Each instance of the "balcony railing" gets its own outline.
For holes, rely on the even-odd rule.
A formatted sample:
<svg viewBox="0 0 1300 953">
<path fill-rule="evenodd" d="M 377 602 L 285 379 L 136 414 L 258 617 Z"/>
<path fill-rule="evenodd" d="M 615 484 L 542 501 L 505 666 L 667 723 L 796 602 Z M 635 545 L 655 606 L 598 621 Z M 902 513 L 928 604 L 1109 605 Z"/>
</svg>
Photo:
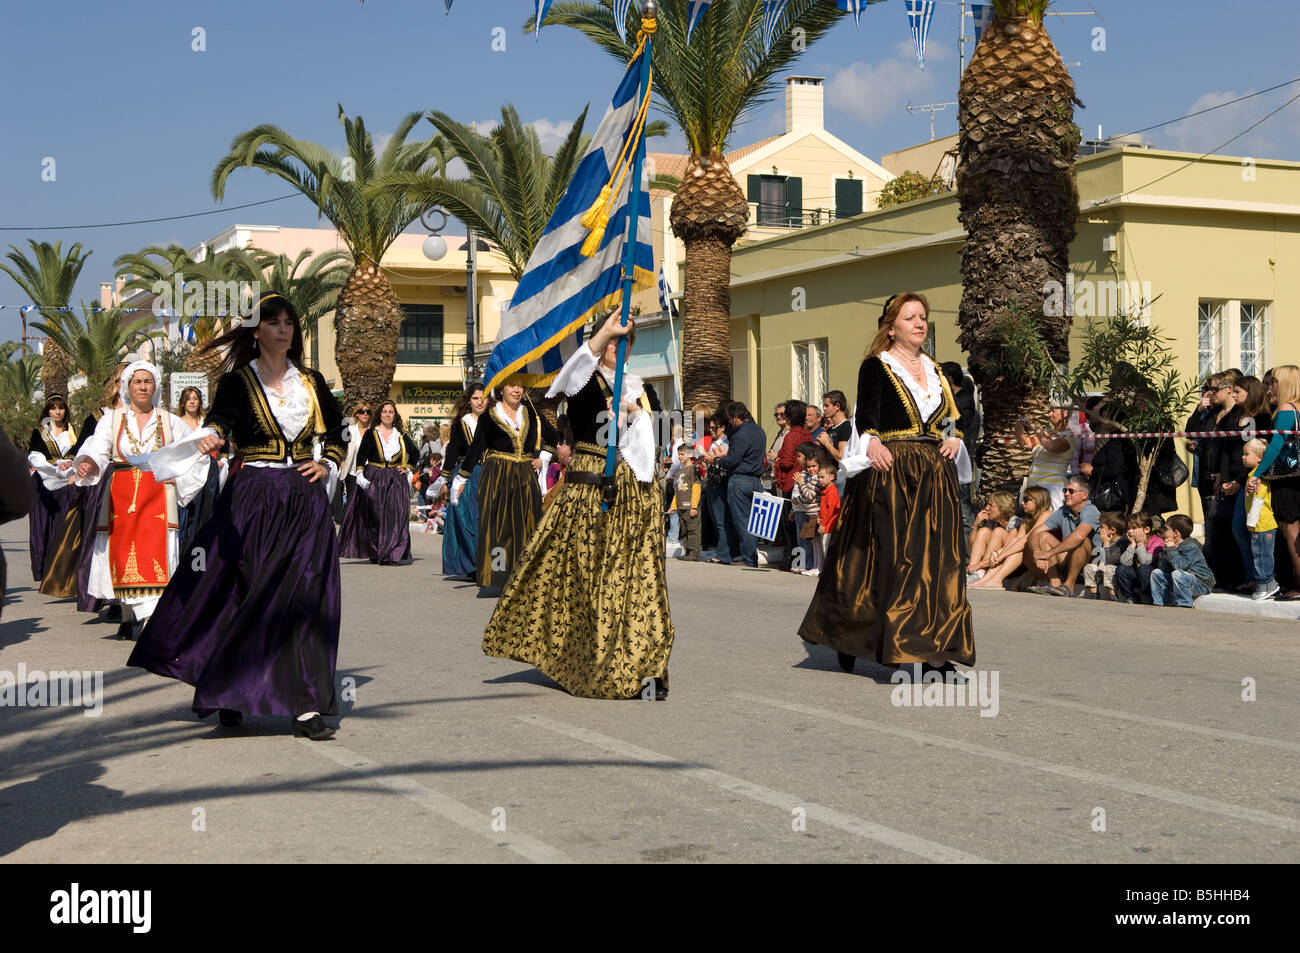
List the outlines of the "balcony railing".
<svg viewBox="0 0 1300 953">
<path fill-rule="evenodd" d="M 818 208 L 812 209 L 791 209 L 784 205 L 774 205 L 750 202 L 749 225 L 759 227 L 788 228 L 801 228 L 827 224 L 836 221 L 836 215 L 833 209 Z"/>
</svg>

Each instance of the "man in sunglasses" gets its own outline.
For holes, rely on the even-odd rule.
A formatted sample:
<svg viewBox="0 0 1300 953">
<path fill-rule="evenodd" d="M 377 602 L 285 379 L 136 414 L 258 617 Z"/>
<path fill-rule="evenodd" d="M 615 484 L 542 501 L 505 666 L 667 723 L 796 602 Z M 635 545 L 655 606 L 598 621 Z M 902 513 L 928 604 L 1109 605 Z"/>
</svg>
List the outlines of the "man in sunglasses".
<svg viewBox="0 0 1300 953">
<path fill-rule="evenodd" d="M 1068 480 L 1063 491 L 1065 503 L 1049 516 L 1035 544 L 1034 562 L 1039 572 L 1047 577 L 1047 584 L 1030 587 L 1030 592 L 1066 597 L 1073 596 L 1076 581 L 1093 553 L 1101 547 L 1100 527 L 1101 523 L 1100 513 L 1090 501 L 1090 489 L 1087 480 L 1076 475 Z"/>
<path fill-rule="evenodd" d="M 340 470 L 332 506 L 333 517 L 336 524 L 341 524 L 345 512 L 347 500 L 351 498 L 356 486 L 355 461 L 362 437 L 371 426 L 372 412 L 368 404 L 359 404 L 354 408 L 351 420 L 344 434 L 346 441 L 346 455 Z"/>
</svg>

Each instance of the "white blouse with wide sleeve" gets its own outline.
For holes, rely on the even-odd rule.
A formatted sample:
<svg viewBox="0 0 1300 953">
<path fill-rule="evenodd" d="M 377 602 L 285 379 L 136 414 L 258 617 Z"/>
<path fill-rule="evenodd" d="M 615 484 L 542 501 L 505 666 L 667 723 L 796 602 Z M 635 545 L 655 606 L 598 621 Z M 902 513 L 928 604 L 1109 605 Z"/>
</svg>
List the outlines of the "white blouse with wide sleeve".
<svg viewBox="0 0 1300 953">
<path fill-rule="evenodd" d="M 639 482 L 650 482 L 654 479 L 655 456 L 654 430 L 650 414 L 641 410 L 631 415 L 625 427 L 621 427 L 618 443 L 619 454 L 628 465 Z M 598 369 L 613 392 L 614 372 L 602 366 L 589 347 L 585 345 L 578 348 L 566 362 L 547 392 L 547 397 L 554 397 L 562 393 L 571 397 L 582 389 Z M 644 393 L 644 383 L 640 377 L 625 370 L 623 377 L 623 403 L 638 404 Z M 620 425 L 624 421 L 620 412 Z"/>
</svg>

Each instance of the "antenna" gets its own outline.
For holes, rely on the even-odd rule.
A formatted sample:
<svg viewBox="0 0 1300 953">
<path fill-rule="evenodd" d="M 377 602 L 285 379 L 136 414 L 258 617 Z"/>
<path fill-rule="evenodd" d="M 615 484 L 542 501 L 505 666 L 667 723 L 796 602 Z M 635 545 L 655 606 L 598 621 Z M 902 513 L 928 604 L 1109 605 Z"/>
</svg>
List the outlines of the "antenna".
<svg viewBox="0 0 1300 953">
<path fill-rule="evenodd" d="M 905 107 L 909 113 L 918 112 L 928 112 L 930 115 L 930 141 L 934 141 L 936 137 L 935 130 L 935 112 L 946 110 L 947 107 L 959 105 L 957 102 L 948 102 L 944 103 L 936 103 L 914 106 L 909 104 Z"/>
</svg>

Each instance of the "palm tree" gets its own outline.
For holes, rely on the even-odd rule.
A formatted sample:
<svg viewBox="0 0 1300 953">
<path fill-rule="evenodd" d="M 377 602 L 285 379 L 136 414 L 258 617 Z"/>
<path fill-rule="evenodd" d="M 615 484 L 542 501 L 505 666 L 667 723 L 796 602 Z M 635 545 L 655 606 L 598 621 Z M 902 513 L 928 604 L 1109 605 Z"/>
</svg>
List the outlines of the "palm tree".
<svg viewBox="0 0 1300 953">
<path fill-rule="evenodd" d="M 583 133 L 588 109 L 584 108 L 553 157 L 545 154 L 534 126 L 522 123 L 515 108 L 507 103 L 501 110 L 502 121 L 486 136 L 440 112 L 432 110 L 427 116 L 438 132 L 436 139 L 448 160 L 460 158 L 469 172 L 468 179 L 452 179 L 427 173 L 395 173 L 376 180 L 378 186 L 405 190 L 411 199 L 428 207 L 439 206 L 493 244 L 505 258 L 516 281 L 522 276 L 525 266 L 589 145 L 590 136 Z M 647 123 L 647 136 L 666 134 L 667 124 L 660 121 Z M 666 176 L 656 177 L 651 187 L 674 188 L 677 180 Z"/>
<path fill-rule="evenodd" d="M 993 0 L 995 15 L 977 47 L 959 88 L 959 180 L 960 220 L 969 234 L 962 253 L 963 291 L 959 314 L 959 343 L 970 355 L 971 369 L 983 393 L 985 439 L 977 453 L 988 490 L 1015 486 L 1027 468 L 1028 454 L 1019 447 L 995 439 L 1012 431 L 1017 415 L 1028 412 L 1044 418 L 1049 397 L 1023 376 L 1005 371 L 1008 365 L 995 324 L 1009 315 L 1030 315 L 1040 324 L 1052 361 L 1069 363 L 1070 316 L 1051 317 L 1044 306 L 1045 287 L 1049 281 L 1065 282 L 1079 212 L 1074 162 L 1080 134 L 1074 123 L 1075 86 L 1042 23 L 1049 0 Z"/>
<path fill-rule="evenodd" d="M 81 243 L 74 243 L 64 256 L 61 241 L 52 244 L 28 239 L 34 261 L 14 245 L 5 257 L 12 263 L 12 267 L 0 264 L 0 269 L 12 279 L 33 302 L 47 322 L 67 308 L 77 281 L 90 251 L 83 252 Z M 61 351 L 57 343 L 50 341 L 46 345 L 41 369 L 43 389 L 46 394 L 66 394 L 70 363 L 70 357 Z"/>
<path fill-rule="evenodd" d="M 376 155 L 373 141 L 361 118 L 348 118 L 340 104 L 338 117 L 345 130 L 346 154 L 342 160 L 324 145 L 293 137 L 277 126 L 264 123 L 234 137 L 229 153 L 219 161 L 212 174 L 211 187 L 215 199 L 223 199 L 228 178 L 236 168 L 251 167 L 282 178 L 308 197 L 337 231 L 351 253 L 354 265 L 338 297 L 335 315 L 338 360 L 348 405 L 364 399 L 376 406 L 388 397 L 395 368 L 396 348 L 402 317 L 400 304 L 379 262 L 397 236 L 428 207 L 410 200 L 400 189 L 377 191 L 372 180 L 385 172 L 415 172 L 438 162 L 439 154 L 432 140 L 409 143 L 405 140 L 420 118 L 419 112 L 405 115 L 381 155 Z"/>
<path fill-rule="evenodd" d="M 331 250 L 314 256 L 310 249 L 302 249 L 291 262 L 287 255 L 271 253 L 254 247 L 222 253 L 226 258 L 222 263 L 223 271 L 239 280 L 257 284 L 262 294 L 274 292 L 289 300 L 299 316 L 304 333 L 314 335 L 320 320 L 335 309 L 340 294 L 347 281 L 353 262 L 351 255 L 343 250 Z"/>
<path fill-rule="evenodd" d="M 660 106 L 672 116 L 685 137 L 690 154 L 685 176 L 672 205 L 671 226 L 686 247 L 682 368 L 685 407 L 702 401 L 714 405 L 731 395 L 730 280 L 731 247 L 747 230 L 749 215 L 748 199 L 723 157 L 738 126 L 756 107 L 769 100 L 777 89 L 777 76 L 846 14 L 827 0 L 790 0 L 768 49 L 762 32 L 763 0 L 720 0 L 710 7 L 686 44 L 688 0 L 659 0 L 652 59 L 654 89 Z M 641 16 L 633 10 L 628 19 L 628 42 L 617 34 L 611 1 L 556 0 L 544 22 L 574 27 L 624 64 L 631 58 Z"/>
<path fill-rule="evenodd" d="M 72 367 L 84 373 L 93 388 L 107 377 L 124 356 L 138 349 L 143 342 L 161 337 L 163 333 L 150 313 L 132 318 L 127 312 L 117 308 L 105 309 L 83 302 L 81 306 L 84 322 L 71 311 L 58 313 L 49 320 L 33 324 L 64 352 L 70 356 Z"/>
<path fill-rule="evenodd" d="M 4 358 L 0 366 L 0 399 L 7 403 L 15 397 L 22 395 L 30 396 L 41 388 L 41 374 L 42 356 L 30 353 L 12 356 L 22 348 L 13 342 L 6 342 L 0 349 L 0 357 Z"/>
</svg>

